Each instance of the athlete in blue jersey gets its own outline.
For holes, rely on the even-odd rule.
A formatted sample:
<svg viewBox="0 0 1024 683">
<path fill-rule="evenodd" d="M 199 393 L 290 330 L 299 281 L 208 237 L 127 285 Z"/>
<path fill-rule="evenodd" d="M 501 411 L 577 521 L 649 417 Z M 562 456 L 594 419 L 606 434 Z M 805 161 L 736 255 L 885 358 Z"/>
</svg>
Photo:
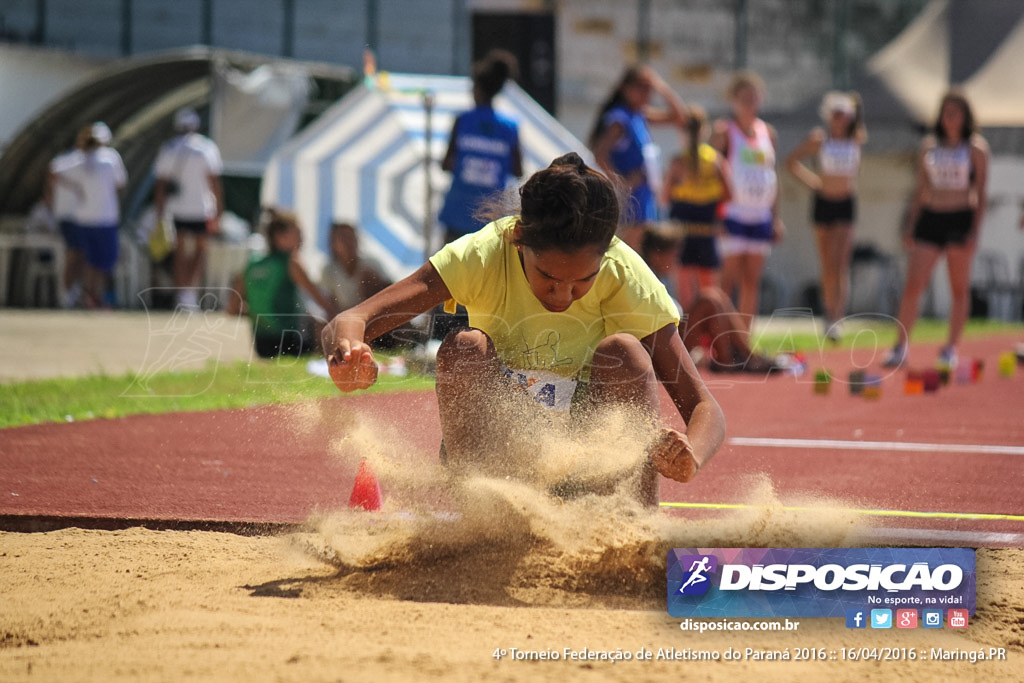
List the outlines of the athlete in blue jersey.
<svg viewBox="0 0 1024 683">
<path fill-rule="evenodd" d="M 653 143 L 647 124 L 671 124 L 680 126 L 686 123 L 687 115 L 685 106 L 681 100 L 653 69 L 647 66 L 628 68 L 602 108 L 589 139 L 589 145 L 600 168 L 612 179 L 621 179 L 630 193 L 630 198 L 623 208 L 620 235 L 633 249 L 638 249 L 644 223 L 658 220 L 657 200 L 662 172 L 657 146 Z M 652 108 L 649 103 L 652 92 L 657 92 L 668 106 L 664 109 Z"/>
<path fill-rule="evenodd" d="M 445 243 L 482 228 L 485 223 L 473 217 L 481 203 L 489 196 L 504 189 L 512 177 L 522 177 L 522 160 L 517 123 L 511 118 L 494 110 L 492 104 L 494 98 L 509 78 L 514 78 L 517 70 L 516 58 L 506 51 L 493 50 L 473 66 L 473 95 L 476 107 L 456 118 L 442 168 L 454 175 L 439 218 L 446 231 Z"/>
</svg>

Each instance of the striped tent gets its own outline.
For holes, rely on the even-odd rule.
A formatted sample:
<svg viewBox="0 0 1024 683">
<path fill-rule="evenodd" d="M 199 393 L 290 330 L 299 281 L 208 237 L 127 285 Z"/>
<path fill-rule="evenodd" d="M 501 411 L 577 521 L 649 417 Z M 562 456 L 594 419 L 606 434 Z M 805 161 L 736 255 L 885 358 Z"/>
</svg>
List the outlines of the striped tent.
<svg viewBox="0 0 1024 683">
<path fill-rule="evenodd" d="M 473 107 L 470 79 L 462 77 L 434 76 L 381 73 L 353 90 L 274 154 L 263 177 L 262 204 L 292 208 L 298 215 L 304 232 L 303 259 L 317 274 L 328 254 L 329 227 L 334 220 L 352 222 L 361 229 L 361 250 L 378 260 L 393 280 L 405 276 L 422 264 L 432 248 L 440 246 L 439 230 L 432 227 L 451 179 L 440 167 L 455 116 Z M 584 145 L 514 83 L 508 83 L 495 101 L 495 108 L 513 116 L 518 121 L 526 175 L 549 164 L 553 158 L 570 150 L 586 154 Z M 430 103 L 429 175 L 426 171 L 428 99 Z"/>
</svg>

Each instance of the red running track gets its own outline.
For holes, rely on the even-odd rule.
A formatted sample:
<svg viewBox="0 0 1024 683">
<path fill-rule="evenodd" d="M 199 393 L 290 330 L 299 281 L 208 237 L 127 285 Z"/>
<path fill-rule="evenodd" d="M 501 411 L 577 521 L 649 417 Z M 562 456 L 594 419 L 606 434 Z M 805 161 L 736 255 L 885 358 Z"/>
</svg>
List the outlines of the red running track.
<svg viewBox="0 0 1024 683">
<path fill-rule="evenodd" d="M 977 384 L 951 384 L 931 395 L 904 395 L 902 371 L 885 377 L 877 401 L 850 395 L 845 382 L 849 370 L 872 362 L 870 352 L 827 352 L 810 360 L 810 371 L 802 377 L 754 378 L 742 375 L 704 375 L 727 415 L 729 441 L 692 483 L 662 482 L 662 502 L 699 506 L 672 513 L 695 517 L 719 514 L 712 506 L 748 503 L 756 479 L 769 477 L 782 503 L 814 497 L 850 508 L 950 514 L 954 517 L 878 517 L 887 528 L 929 528 L 927 541 L 955 545 L 1024 546 L 1024 367 L 1012 378 L 999 377 L 996 356 L 1014 345 L 1011 337 L 964 343 L 961 358 L 984 358 L 987 367 Z M 353 414 L 364 414 L 384 425 L 411 452 L 435 460 L 440 436 L 434 395 L 427 392 L 340 397 L 301 407 L 276 406 L 237 411 L 178 414 L 23 427 L 0 431 L 0 528 L 35 529 L 67 525 L 111 527 L 142 523 L 160 527 L 238 528 L 251 523 L 256 530 L 305 521 L 312 512 L 346 506 L 356 465 L 331 457 L 332 442 L 343 436 Z M 835 377 L 828 396 L 813 393 L 813 373 L 823 367 Z M 914 359 L 932 360 L 935 348 L 915 346 Z M 682 425 L 665 397 L 666 413 L 674 424 Z M 965 514 L 999 515 L 996 519 L 970 519 Z"/>
</svg>

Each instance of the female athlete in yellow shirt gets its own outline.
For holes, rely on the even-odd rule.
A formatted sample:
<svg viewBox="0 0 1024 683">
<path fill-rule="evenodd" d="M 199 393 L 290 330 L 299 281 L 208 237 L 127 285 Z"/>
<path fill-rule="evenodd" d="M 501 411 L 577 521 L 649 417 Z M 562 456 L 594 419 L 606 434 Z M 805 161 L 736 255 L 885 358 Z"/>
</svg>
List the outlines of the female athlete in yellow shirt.
<svg viewBox="0 0 1024 683">
<path fill-rule="evenodd" d="M 711 458 L 724 439 L 724 416 L 697 372 L 677 333 L 678 313 L 668 294 L 639 256 L 614 236 L 620 212 L 615 192 L 607 178 L 586 166 L 577 154 L 566 154 L 530 178 L 521 189 L 520 215 L 502 218 L 444 247 L 416 272 L 332 320 L 324 331 L 324 346 L 333 380 L 343 392 L 366 388 L 375 382 L 378 370 L 368 343 L 418 314 L 444 302 L 466 306 L 470 327 L 450 332 L 437 352 L 437 392 L 446 463 L 452 466 L 483 465 L 510 417 L 496 408 L 502 396 L 525 389 L 541 404 L 553 409 L 578 407 L 583 415 L 604 405 L 624 404 L 641 409 L 646 420 L 656 421 L 660 414 L 658 382 L 663 384 L 687 425 L 686 435 L 665 427 L 652 436 L 638 494 L 650 506 L 658 503 L 657 473 L 686 482 Z"/>
</svg>

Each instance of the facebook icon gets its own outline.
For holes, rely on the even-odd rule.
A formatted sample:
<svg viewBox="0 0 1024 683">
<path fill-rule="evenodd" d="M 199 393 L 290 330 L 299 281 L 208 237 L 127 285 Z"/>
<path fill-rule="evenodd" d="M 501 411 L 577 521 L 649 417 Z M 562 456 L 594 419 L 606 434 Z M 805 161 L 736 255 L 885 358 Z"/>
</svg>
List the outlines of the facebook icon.
<svg viewBox="0 0 1024 683">
<path fill-rule="evenodd" d="M 846 627 L 849 628 L 858 628 L 856 629 L 866 628 L 867 617 L 866 616 L 866 610 L 862 609 L 850 609 L 846 611 Z"/>
</svg>

